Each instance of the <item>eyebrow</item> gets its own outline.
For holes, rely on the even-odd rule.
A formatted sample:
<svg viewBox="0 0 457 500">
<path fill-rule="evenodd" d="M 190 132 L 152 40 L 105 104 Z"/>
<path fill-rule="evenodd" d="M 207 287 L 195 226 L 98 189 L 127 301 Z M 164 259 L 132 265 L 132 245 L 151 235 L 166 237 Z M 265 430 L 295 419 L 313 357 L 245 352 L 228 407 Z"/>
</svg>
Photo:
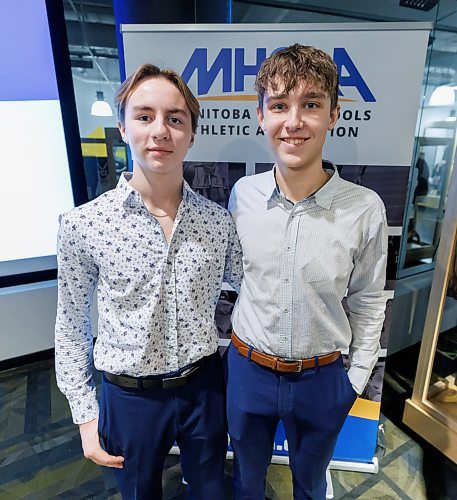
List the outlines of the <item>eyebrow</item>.
<svg viewBox="0 0 457 500">
<path fill-rule="evenodd" d="M 154 111 L 154 108 L 151 107 L 146 105 L 137 105 L 132 108 L 133 113 L 134 112 L 147 111 Z M 179 108 L 169 108 L 171 109 L 166 109 L 167 113 L 174 114 L 182 114 L 186 116 L 188 115 L 188 113 L 185 109 Z"/>
<path fill-rule="evenodd" d="M 326 93 L 322 92 L 306 92 L 301 95 L 302 98 L 309 99 L 324 99 L 328 97 Z M 274 100 L 283 99 L 287 97 L 288 97 L 288 93 L 272 94 L 270 94 L 266 93 L 267 100 Z"/>
</svg>

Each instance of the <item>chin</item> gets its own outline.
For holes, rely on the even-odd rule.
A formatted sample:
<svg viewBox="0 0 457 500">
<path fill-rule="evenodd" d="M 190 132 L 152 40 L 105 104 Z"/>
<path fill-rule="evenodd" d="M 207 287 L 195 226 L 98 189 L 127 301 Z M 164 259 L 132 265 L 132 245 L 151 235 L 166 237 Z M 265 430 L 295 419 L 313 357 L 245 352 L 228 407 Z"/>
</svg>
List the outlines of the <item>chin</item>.
<svg viewBox="0 0 457 500">
<path fill-rule="evenodd" d="M 306 162 L 306 160 L 300 158 L 294 157 L 286 157 L 288 158 L 283 158 L 279 159 L 279 163 L 292 170 L 299 170 L 305 168 Z"/>
</svg>

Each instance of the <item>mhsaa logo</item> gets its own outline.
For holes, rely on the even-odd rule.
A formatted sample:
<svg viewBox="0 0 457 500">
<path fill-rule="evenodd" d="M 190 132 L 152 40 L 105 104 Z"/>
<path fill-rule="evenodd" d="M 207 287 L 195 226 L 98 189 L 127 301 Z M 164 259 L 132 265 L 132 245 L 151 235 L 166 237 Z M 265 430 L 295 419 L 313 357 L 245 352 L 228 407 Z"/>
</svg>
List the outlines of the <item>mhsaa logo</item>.
<svg viewBox="0 0 457 500">
<path fill-rule="evenodd" d="M 208 62 L 208 48 L 196 48 L 191 56 L 182 73 L 182 77 L 187 83 L 196 72 L 197 82 L 197 91 L 199 96 L 204 96 L 209 92 L 219 74 L 222 73 L 222 93 L 243 92 L 245 89 L 245 78 L 249 76 L 254 77 L 267 56 L 266 48 L 256 48 L 256 63 L 251 65 L 245 63 L 245 48 L 222 48 L 212 62 Z M 347 51 L 343 48 L 334 48 L 333 59 L 338 69 L 340 87 L 339 95 L 344 96 L 342 88 L 356 88 L 362 98 L 366 102 L 376 102 L 375 98 Z"/>
</svg>

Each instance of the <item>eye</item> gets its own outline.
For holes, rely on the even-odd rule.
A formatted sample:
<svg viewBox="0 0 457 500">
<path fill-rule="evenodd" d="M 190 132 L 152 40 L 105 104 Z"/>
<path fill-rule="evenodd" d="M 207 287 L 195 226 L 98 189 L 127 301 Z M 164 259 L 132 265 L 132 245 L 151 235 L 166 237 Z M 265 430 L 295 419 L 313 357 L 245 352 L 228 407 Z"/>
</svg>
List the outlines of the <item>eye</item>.
<svg viewBox="0 0 457 500">
<path fill-rule="evenodd" d="M 283 111 L 285 108 L 285 104 L 281 103 L 275 103 L 271 105 L 270 109 L 273 111 Z"/>
<path fill-rule="evenodd" d="M 150 119 L 151 118 L 147 115 L 140 115 L 139 117 L 138 115 L 138 120 L 142 122 L 148 122 Z"/>
<path fill-rule="evenodd" d="M 307 102 L 304 107 L 307 109 L 317 109 L 319 106 L 319 104 L 315 102 Z"/>
<path fill-rule="evenodd" d="M 169 118 L 170 122 L 173 124 L 179 124 L 183 123 L 181 119 L 177 117 L 172 116 L 172 117 Z"/>
</svg>

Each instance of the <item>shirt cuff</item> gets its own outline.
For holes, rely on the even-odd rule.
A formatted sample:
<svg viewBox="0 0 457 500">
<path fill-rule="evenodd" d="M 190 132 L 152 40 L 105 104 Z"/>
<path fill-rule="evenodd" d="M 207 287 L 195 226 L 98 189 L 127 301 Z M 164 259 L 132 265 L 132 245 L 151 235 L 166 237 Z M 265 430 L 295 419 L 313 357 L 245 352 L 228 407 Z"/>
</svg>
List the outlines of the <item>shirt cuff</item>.
<svg viewBox="0 0 457 500">
<path fill-rule="evenodd" d="M 96 397 L 95 391 L 94 391 L 80 398 L 69 400 L 69 403 L 72 415 L 73 421 L 76 424 L 82 424 L 98 418 L 99 414 L 99 408 L 98 403 Z"/>
<path fill-rule="evenodd" d="M 348 377 L 350 382 L 356 393 L 360 396 L 363 392 L 371 374 L 371 372 L 368 374 L 366 369 L 361 367 L 351 366 L 348 371 Z"/>
</svg>

